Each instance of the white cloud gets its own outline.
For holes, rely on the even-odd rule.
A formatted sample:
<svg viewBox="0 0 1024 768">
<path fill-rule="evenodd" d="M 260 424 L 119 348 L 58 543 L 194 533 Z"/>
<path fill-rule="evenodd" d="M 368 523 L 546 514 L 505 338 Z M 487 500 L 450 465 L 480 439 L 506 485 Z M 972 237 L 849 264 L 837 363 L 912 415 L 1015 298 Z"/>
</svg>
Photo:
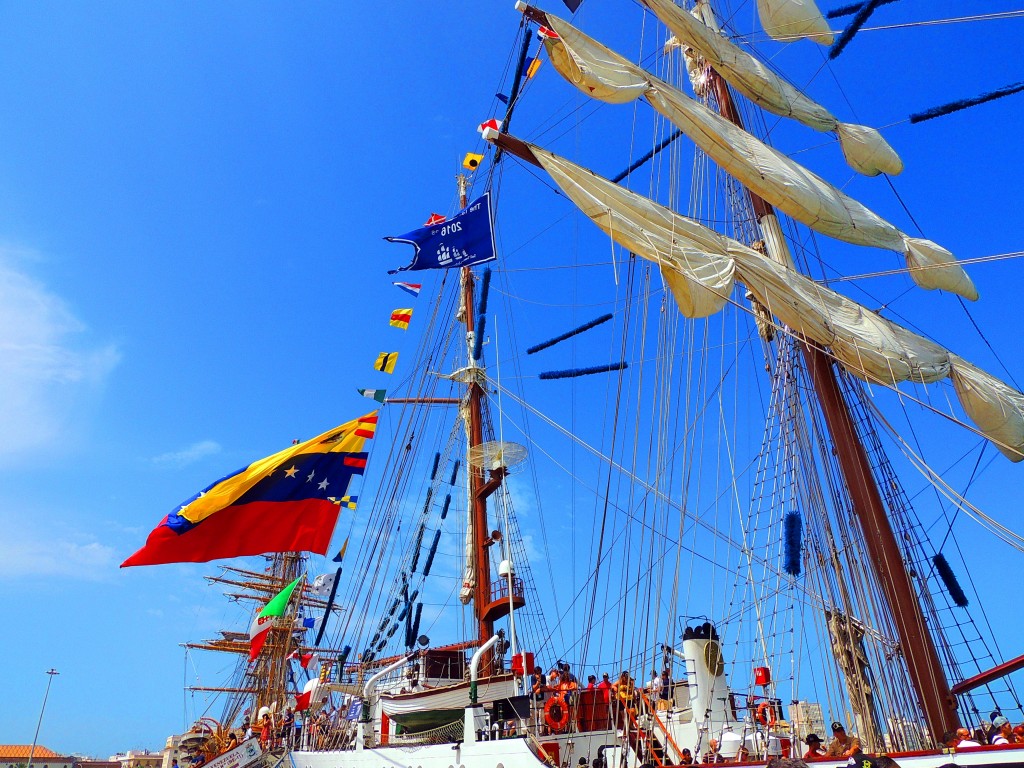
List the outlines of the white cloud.
<svg viewBox="0 0 1024 768">
<path fill-rule="evenodd" d="M 114 572 L 118 563 L 114 549 L 94 541 L 69 538 L 53 538 L 6 526 L 5 533 L 0 540 L 0 578 L 33 578 L 58 576 L 93 581 L 103 579 Z"/>
<path fill-rule="evenodd" d="M 83 398 L 99 387 L 121 358 L 113 344 L 88 349 L 74 342 L 87 329 L 72 313 L 61 298 L 20 268 L 21 255 L 0 246 L 0 433 L 5 437 L 0 443 L 0 459 L 14 457 L 50 446 L 63 438 Z"/>
<path fill-rule="evenodd" d="M 195 462 L 207 456 L 216 454 L 221 451 L 221 447 L 216 441 L 205 440 L 193 444 L 179 451 L 165 453 L 152 458 L 153 463 L 163 465 L 170 465 L 176 467 L 181 467 Z"/>
</svg>

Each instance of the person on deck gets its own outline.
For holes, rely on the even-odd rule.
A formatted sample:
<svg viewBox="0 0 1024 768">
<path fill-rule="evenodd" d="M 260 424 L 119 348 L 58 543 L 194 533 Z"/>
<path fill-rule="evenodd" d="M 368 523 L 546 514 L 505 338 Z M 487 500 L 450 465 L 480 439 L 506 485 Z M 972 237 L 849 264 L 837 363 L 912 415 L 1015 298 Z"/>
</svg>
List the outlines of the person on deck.
<svg viewBox="0 0 1024 768">
<path fill-rule="evenodd" d="M 1005 716 L 999 715 L 993 719 L 992 725 L 995 730 L 990 740 L 991 744 L 996 745 L 1014 744 L 1014 737 L 1010 721 Z"/>
<path fill-rule="evenodd" d="M 577 690 L 579 687 L 578 679 L 571 673 L 569 664 L 563 663 L 560 666 L 560 678 L 559 689 L 564 692 Z"/>
<path fill-rule="evenodd" d="M 536 666 L 531 677 L 531 690 L 535 702 L 543 702 L 544 697 L 544 693 L 546 689 L 546 682 L 542 667 Z"/>
<path fill-rule="evenodd" d="M 833 739 L 828 745 L 827 752 L 827 757 L 849 757 L 859 750 L 861 746 L 859 739 L 856 735 L 847 735 L 845 728 L 842 723 L 836 721 L 831 724 Z"/>
<path fill-rule="evenodd" d="M 724 758 L 719 751 L 719 744 L 717 740 L 713 738 L 709 740 L 708 746 L 708 750 L 703 754 L 701 762 L 705 764 L 724 763 Z"/>
<path fill-rule="evenodd" d="M 970 732 L 967 728 L 962 727 L 956 730 L 956 736 L 957 740 L 955 746 L 959 748 L 981 747 L 979 742 L 973 739 Z"/>
<path fill-rule="evenodd" d="M 822 742 L 819 736 L 815 733 L 810 733 L 804 740 L 808 748 L 803 756 L 803 760 L 807 761 L 819 759 L 826 756 L 826 750 L 822 748 Z"/>
<path fill-rule="evenodd" d="M 560 689 L 561 681 L 561 671 L 556 667 L 551 670 L 548 674 L 547 681 L 547 687 L 549 691 L 556 691 Z"/>
<path fill-rule="evenodd" d="M 289 747 L 292 747 L 292 738 L 294 731 L 294 723 L 295 719 L 293 711 L 291 707 L 287 707 L 282 717 L 281 724 L 281 737 L 284 744 Z"/>
<path fill-rule="evenodd" d="M 608 673 L 603 673 L 601 682 L 597 684 L 596 689 L 602 692 L 602 698 L 605 703 L 609 703 L 610 699 L 610 695 L 613 685 L 610 681 L 610 677 Z"/>
<path fill-rule="evenodd" d="M 635 695 L 635 685 L 627 670 L 623 670 L 618 679 L 613 685 L 612 689 L 619 701 L 628 706 L 631 706 Z"/>
<path fill-rule="evenodd" d="M 661 680 L 656 670 L 652 670 L 651 674 L 651 678 L 645 686 L 649 695 L 652 700 L 655 700 L 659 698 L 661 687 Z"/>
<path fill-rule="evenodd" d="M 261 719 L 260 741 L 261 747 L 265 750 L 272 748 L 273 734 L 273 727 L 270 715 L 265 713 Z"/>
<path fill-rule="evenodd" d="M 662 672 L 660 678 L 660 687 L 658 693 L 658 698 L 662 701 L 668 702 L 673 698 L 673 689 L 674 685 L 671 677 L 670 670 L 666 668 Z"/>
<path fill-rule="evenodd" d="M 587 681 L 586 690 L 595 690 L 597 686 L 597 680 L 596 675 L 590 674 L 592 675 L 588 675 Z"/>
<path fill-rule="evenodd" d="M 690 749 L 686 748 L 681 749 L 681 765 L 690 765 L 694 764 L 694 760 Z"/>
</svg>

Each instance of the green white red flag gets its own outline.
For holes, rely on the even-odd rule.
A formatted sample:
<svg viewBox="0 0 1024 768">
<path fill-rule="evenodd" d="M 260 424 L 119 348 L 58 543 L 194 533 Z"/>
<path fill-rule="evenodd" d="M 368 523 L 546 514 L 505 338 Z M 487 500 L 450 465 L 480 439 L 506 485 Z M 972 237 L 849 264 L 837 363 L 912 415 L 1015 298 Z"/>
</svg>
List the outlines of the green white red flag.
<svg viewBox="0 0 1024 768">
<path fill-rule="evenodd" d="M 249 662 L 253 661 L 259 653 L 269 636 L 269 631 L 275 624 L 276 619 L 285 615 L 289 603 L 294 590 L 306 576 L 302 575 L 285 587 L 278 595 L 271 599 L 254 619 L 250 629 L 250 651 Z"/>
</svg>

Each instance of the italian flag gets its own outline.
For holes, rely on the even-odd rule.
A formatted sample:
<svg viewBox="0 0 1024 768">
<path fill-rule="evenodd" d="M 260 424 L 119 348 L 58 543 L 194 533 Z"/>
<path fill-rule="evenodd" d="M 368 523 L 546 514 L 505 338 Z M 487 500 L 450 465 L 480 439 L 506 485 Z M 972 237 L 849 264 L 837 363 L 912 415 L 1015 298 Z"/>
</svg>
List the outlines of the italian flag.
<svg viewBox="0 0 1024 768">
<path fill-rule="evenodd" d="M 287 586 L 265 606 L 255 618 L 250 628 L 250 649 L 249 662 L 253 661 L 261 650 L 269 636 L 269 631 L 275 624 L 275 619 L 284 615 L 293 592 L 298 585 L 306 576 L 302 575 Z"/>
</svg>

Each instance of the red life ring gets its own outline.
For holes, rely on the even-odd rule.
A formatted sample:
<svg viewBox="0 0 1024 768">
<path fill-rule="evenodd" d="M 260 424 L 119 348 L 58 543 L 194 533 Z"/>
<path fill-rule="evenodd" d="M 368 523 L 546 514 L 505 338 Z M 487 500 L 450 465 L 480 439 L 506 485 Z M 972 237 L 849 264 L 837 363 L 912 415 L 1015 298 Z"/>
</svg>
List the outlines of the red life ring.
<svg viewBox="0 0 1024 768">
<path fill-rule="evenodd" d="M 544 707 L 544 715 L 545 721 L 548 726 L 553 732 L 558 733 L 564 732 L 569 723 L 569 713 L 567 704 L 562 693 L 557 693 L 548 700 Z"/>
<path fill-rule="evenodd" d="M 773 727 L 776 723 L 776 714 L 774 708 L 767 700 L 758 705 L 755 716 L 757 721 L 769 728 Z"/>
</svg>

